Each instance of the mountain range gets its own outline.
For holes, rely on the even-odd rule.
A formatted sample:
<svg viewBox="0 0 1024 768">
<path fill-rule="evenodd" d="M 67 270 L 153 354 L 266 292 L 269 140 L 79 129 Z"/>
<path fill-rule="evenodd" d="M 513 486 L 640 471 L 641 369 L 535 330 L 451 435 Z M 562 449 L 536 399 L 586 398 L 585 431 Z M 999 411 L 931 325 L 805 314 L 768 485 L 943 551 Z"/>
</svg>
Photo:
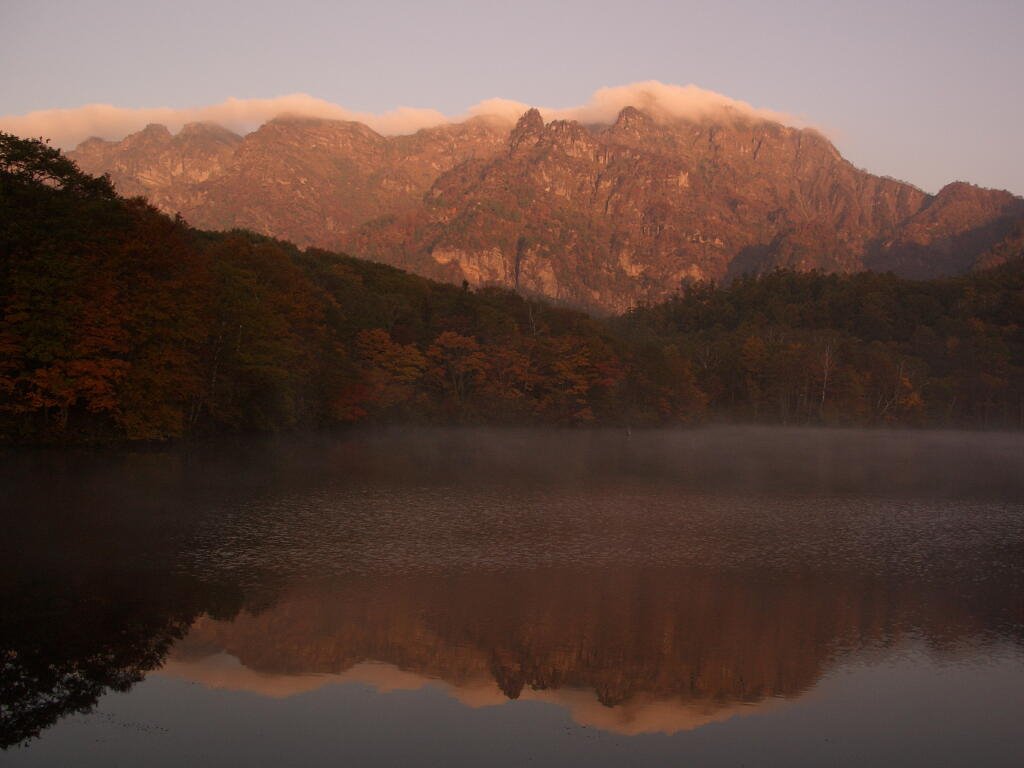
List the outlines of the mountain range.
<svg viewBox="0 0 1024 768">
<path fill-rule="evenodd" d="M 545 119 L 533 108 L 514 123 L 486 116 L 426 129 L 410 135 L 384 136 L 357 122 L 288 116 L 275 118 L 244 137 L 210 123 L 188 124 L 177 135 L 155 123 L 115 143 L 93 137 L 68 154 L 88 173 L 108 173 L 122 195 L 144 195 L 165 212 L 179 213 L 194 227 L 222 230 L 244 228 L 308 246 L 345 251 L 437 279 L 476 286 L 499 285 L 593 311 L 610 313 L 665 299 L 691 280 L 723 281 L 780 267 L 831 272 L 888 271 L 916 279 L 947 276 L 997 264 L 1019 252 L 1024 198 L 955 181 L 932 196 L 912 185 L 855 168 L 819 131 L 729 112 L 687 120 L 626 106 L 609 126 Z"/>
</svg>

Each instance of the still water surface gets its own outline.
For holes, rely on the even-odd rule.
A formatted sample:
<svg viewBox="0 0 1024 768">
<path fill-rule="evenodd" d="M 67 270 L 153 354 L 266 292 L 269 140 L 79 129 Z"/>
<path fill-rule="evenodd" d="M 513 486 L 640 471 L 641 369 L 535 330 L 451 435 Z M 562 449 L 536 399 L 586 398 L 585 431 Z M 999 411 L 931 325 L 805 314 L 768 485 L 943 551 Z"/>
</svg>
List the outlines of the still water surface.
<svg viewBox="0 0 1024 768">
<path fill-rule="evenodd" d="M 380 433 L 133 454 L 21 454 L 3 458 L 0 555 L 0 765 L 666 765 L 1023 765 L 1024 757 L 1024 436 L 951 433 L 720 429 L 677 432 L 426 431 Z"/>
</svg>

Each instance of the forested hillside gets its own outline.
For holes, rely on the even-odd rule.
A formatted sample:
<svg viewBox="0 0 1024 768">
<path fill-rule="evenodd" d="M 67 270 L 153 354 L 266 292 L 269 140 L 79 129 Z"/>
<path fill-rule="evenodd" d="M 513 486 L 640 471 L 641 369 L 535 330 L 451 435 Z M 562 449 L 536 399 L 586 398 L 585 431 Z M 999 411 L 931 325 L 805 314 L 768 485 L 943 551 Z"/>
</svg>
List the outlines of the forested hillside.
<svg viewBox="0 0 1024 768">
<path fill-rule="evenodd" d="M 660 305 L 635 310 L 614 324 L 633 347 L 645 345 L 676 348 L 691 368 L 712 413 L 738 420 L 856 424 L 894 423 L 1024 427 L 1024 265 L 1019 247 L 1012 260 L 997 268 L 945 280 L 914 281 L 868 272 L 846 276 L 780 271 L 757 278 L 743 277 L 722 288 L 707 283 L 688 286 L 676 297 Z"/>
<path fill-rule="evenodd" d="M 386 266 L 242 232 L 207 234 L 161 213 L 143 200 L 118 197 L 108 180 L 83 174 L 67 157 L 43 144 L 0 133 L 0 436 L 7 442 L 77 442 L 166 439 L 239 432 L 317 428 L 361 423 L 672 424 L 722 419 L 801 423 L 1024 425 L 1024 275 L 1019 258 L 997 269 L 947 281 L 915 282 L 870 273 L 846 277 L 784 273 L 738 280 L 725 289 L 702 283 L 690 285 L 674 300 L 607 321 L 528 300 L 508 290 L 439 284 Z"/>
</svg>

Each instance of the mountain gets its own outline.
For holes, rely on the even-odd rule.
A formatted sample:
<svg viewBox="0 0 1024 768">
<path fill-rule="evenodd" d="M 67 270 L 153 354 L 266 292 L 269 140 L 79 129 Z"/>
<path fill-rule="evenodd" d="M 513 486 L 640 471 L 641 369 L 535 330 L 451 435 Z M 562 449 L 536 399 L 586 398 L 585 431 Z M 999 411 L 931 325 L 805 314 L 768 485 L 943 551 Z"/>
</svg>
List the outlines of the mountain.
<svg viewBox="0 0 1024 768">
<path fill-rule="evenodd" d="M 153 125 L 116 143 L 90 138 L 69 155 L 88 173 L 109 173 L 117 189 L 125 195 L 145 195 L 158 207 L 169 213 L 179 212 L 194 226 L 221 230 L 245 228 L 307 246 L 336 247 L 342 234 L 372 219 L 413 209 L 440 174 L 470 159 L 497 154 L 504 146 L 508 128 L 490 119 L 478 118 L 460 124 L 427 129 L 409 136 L 383 137 L 360 123 L 308 118 L 283 117 L 272 120 L 244 138 L 210 124 L 190 124 L 174 137 L 164 126 Z"/>
<path fill-rule="evenodd" d="M 637 303 L 664 300 L 685 280 L 728 280 L 741 274 L 783 267 L 841 272 L 888 269 L 910 277 L 930 277 L 968 271 L 980 254 L 1006 234 L 1015 218 L 1024 215 L 1024 201 L 1007 193 L 953 183 L 933 197 L 912 186 L 857 170 L 819 133 L 764 121 L 732 119 L 727 122 L 659 121 L 636 109 L 625 108 L 611 127 L 595 128 L 561 120 L 545 124 L 536 110 L 525 114 L 510 135 L 507 152 L 491 161 L 464 164 L 438 179 L 415 217 L 380 228 L 374 223 L 357 232 L 349 246 L 354 252 L 438 278 L 499 283 L 598 310 L 621 311 Z"/>
<path fill-rule="evenodd" d="M 612 318 L 595 318 L 493 286 L 471 291 L 376 263 L 243 232 L 206 233 L 158 211 L 141 198 L 120 198 L 108 179 L 89 176 L 53 147 L 0 132 L 0 442 L 75 442 L 166 439 L 233 432 L 274 431 L 357 423 L 433 423 L 661 425 L 713 419 L 784 423 L 1024 426 L 1024 333 L 1021 329 L 1024 239 L 1016 228 L 981 256 L 995 267 L 952 278 L 918 282 L 868 271 L 845 276 L 780 270 L 755 278 L 739 277 L 725 286 L 696 283 L 667 301 Z M 571 240 L 532 273 L 541 234 L 522 225 L 519 284 L 580 257 Z M 148 166 L 150 179 L 199 174 L 180 159 L 202 155 L 168 145 L 166 133 L 152 130 L 168 154 Z M 965 187 L 937 197 L 920 217 L 988 198 Z M 441 180 L 502 166 L 495 160 L 466 160 Z M 424 215 L 416 206 L 379 227 L 384 235 L 402 231 L 397 224 Z M 476 229 L 453 219 L 437 235 L 469 237 Z M 612 273 L 580 269 L 579 287 Z M 498 219 L 493 209 L 481 221 Z"/>
<path fill-rule="evenodd" d="M 243 138 L 210 122 L 187 124 L 175 137 L 163 125 L 153 124 L 117 143 L 108 142 L 97 138 L 87 140 L 78 146 L 72 156 L 82 169 L 109 173 L 119 192 L 126 196 L 143 195 L 160 208 L 170 212 L 190 211 L 206 201 L 197 191 L 198 185 L 223 172 L 231 161 Z"/>
<path fill-rule="evenodd" d="M 210 125 L 189 125 L 176 136 L 154 125 L 117 143 L 91 138 L 69 155 L 88 173 L 108 172 L 122 193 L 146 195 L 165 212 L 181 212 L 192 225 L 214 229 L 247 228 L 305 245 L 338 248 L 452 283 L 496 284 L 597 311 L 616 312 L 673 295 L 683 280 L 726 280 L 779 267 L 832 272 L 891 271 L 907 277 L 926 278 L 966 272 L 990 255 L 1024 215 L 1024 199 L 956 181 L 932 196 L 908 184 L 856 169 L 818 132 L 736 114 L 688 120 L 626 106 L 610 126 L 559 120 L 545 123 L 537 109 L 526 112 L 512 130 L 495 119 L 480 118 L 387 138 L 359 123 L 290 117 L 276 118 L 244 138 Z"/>
</svg>

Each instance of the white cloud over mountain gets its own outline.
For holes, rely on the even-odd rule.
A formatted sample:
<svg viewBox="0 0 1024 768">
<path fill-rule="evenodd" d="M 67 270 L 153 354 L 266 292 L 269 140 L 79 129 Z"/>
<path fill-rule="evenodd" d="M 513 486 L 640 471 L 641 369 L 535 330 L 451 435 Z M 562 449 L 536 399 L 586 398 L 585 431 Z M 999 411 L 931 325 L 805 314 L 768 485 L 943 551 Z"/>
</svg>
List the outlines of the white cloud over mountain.
<svg viewBox="0 0 1024 768">
<path fill-rule="evenodd" d="M 461 115 L 448 116 L 434 109 L 402 107 L 380 113 L 359 112 L 307 94 L 300 93 L 266 99 L 229 99 L 218 104 L 188 108 L 135 108 L 93 103 L 73 108 L 42 110 L 20 115 L 0 115 L 0 129 L 25 137 L 47 137 L 57 146 L 69 148 L 92 136 L 117 140 L 152 123 L 163 123 L 174 133 L 189 122 L 214 122 L 239 133 L 248 133 L 272 118 L 283 115 L 292 115 L 358 121 L 383 134 L 403 134 L 473 116 L 492 116 L 512 122 L 532 105 L 500 98 L 489 99 L 476 104 Z M 584 105 L 562 108 L 539 107 L 545 119 L 572 119 L 587 123 L 611 123 L 624 106 L 635 106 L 663 119 L 738 116 L 762 118 L 802 126 L 803 121 L 786 114 L 760 108 L 693 85 L 678 86 L 653 80 L 597 90 Z"/>
</svg>

